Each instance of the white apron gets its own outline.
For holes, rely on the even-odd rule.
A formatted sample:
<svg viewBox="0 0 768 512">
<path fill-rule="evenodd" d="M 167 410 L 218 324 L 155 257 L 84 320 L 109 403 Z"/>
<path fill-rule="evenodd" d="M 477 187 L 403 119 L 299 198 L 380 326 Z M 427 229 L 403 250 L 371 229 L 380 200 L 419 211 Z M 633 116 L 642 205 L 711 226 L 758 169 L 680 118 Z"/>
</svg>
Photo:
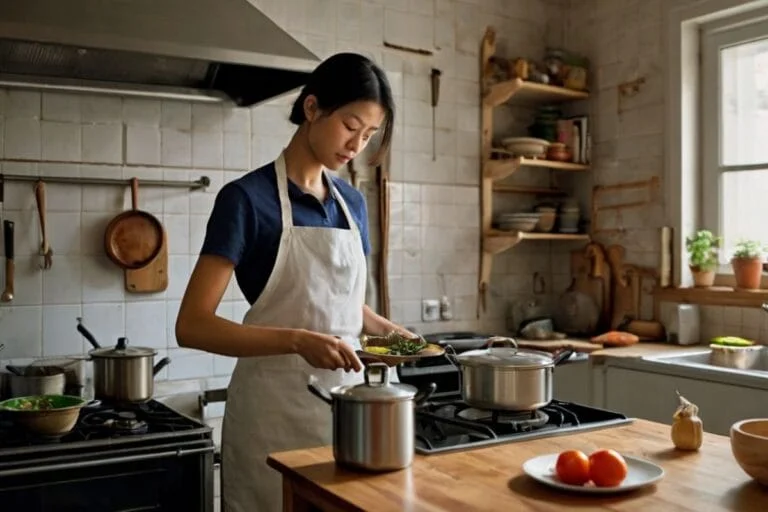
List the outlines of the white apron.
<svg viewBox="0 0 768 512">
<path fill-rule="evenodd" d="M 362 373 L 314 369 L 299 355 L 276 356 L 244 358 L 238 360 L 229 385 L 222 435 L 222 496 L 224 512 L 276 512 L 282 510 L 282 484 L 279 473 L 266 465 L 268 453 L 332 444 L 332 414 L 330 406 L 313 395 L 307 389 L 308 377 L 314 373 L 325 388 L 362 382 Z M 283 229 L 274 268 L 262 293 L 244 317 L 244 324 L 307 329 L 337 336 L 358 349 L 362 329 L 367 270 L 359 229 L 341 195 L 337 193 L 329 176 L 327 180 L 330 194 L 334 194 L 351 229 L 294 226 L 283 154 L 275 162 Z"/>
</svg>

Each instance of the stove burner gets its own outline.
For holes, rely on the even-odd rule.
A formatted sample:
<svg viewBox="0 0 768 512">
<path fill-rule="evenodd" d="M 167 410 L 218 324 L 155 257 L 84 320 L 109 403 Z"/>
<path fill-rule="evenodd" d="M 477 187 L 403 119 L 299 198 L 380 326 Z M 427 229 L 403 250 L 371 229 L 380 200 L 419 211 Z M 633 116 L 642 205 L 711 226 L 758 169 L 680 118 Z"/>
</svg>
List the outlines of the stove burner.
<svg viewBox="0 0 768 512">
<path fill-rule="evenodd" d="M 147 422 L 139 420 L 135 412 L 107 410 L 88 414 L 82 418 L 82 422 L 86 427 L 98 429 L 110 429 L 116 433 L 125 434 L 140 434 L 148 432 L 148 426 Z"/>
<path fill-rule="evenodd" d="M 544 411 L 540 410 L 518 412 L 514 411 L 502 411 L 486 410 L 474 408 L 467 408 L 457 412 L 458 417 L 466 420 L 473 421 L 489 422 L 510 425 L 520 429 L 537 427 L 546 424 L 550 417 Z"/>
</svg>

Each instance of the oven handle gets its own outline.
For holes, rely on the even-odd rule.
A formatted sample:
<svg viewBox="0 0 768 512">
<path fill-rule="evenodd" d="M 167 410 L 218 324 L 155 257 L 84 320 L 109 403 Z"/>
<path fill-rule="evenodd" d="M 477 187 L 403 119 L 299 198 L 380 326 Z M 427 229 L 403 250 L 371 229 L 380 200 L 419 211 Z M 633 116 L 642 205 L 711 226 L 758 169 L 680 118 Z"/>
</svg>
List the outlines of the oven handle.
<svg viewBox="0 0 768 512">
<path fill-rule="evenodd" d="M 189 449 L 178 449 L 174 451 L 167 451 L 158 453 L 109 458 L 97 460 L 58 464 L 42 465 L 24 468 L 6 470 L 0 471 L 0 477 L 22 475 L 51 471 L 76 469 L 109 465 L 173 457 L 181 457 L 200 454 L 213 453 L 215 449 L 214 445 L 209 447 Z"/>
</svg>

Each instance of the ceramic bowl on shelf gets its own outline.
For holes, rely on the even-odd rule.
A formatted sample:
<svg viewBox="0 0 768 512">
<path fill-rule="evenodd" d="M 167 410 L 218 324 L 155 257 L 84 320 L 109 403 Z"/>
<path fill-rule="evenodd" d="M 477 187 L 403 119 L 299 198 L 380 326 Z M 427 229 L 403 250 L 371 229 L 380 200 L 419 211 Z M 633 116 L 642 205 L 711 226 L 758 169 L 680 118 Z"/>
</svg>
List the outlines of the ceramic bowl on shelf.
<svg viewBox="0 0 768 512">
<path fill-rule="evenodd" d="M 530 158 L 544 158 L 550 143 L 548 140 L 528 137 L 509 137 L 502 139 L 501 142 L 505 149 L 515 155 Z"/>
<path fill-rule="evenodd" d="M 733 424 L 730 430 L 730 439 L 732 452 L 740 467 L 750 476 L 761 484 L 768 486 L 768 418 L 744 419 Z"/>
<path fill-rule="evenodd" d="M 516 231 L 529 232 L 534 230 L 540 218 L 541 213 L 518 212 L 520 213 L 505 213 L 499 214 L 496 218 L 496 222 L 499 230 L 506 231 Z"/>
</svg>

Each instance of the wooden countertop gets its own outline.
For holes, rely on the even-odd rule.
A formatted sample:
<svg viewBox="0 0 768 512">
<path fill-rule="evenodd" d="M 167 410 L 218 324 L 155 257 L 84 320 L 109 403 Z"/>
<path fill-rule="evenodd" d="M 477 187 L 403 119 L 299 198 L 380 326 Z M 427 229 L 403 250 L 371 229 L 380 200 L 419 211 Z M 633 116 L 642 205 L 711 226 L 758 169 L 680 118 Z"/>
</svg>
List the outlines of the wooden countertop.
<svg viewBox="0 0 768 512">
<path fill-rule="evenodd" d="M 590 432 L 498 445 L 491 447 L 444 454 L 417 455 L 411 467 L 397 472 L 370 474 L 342 469 L 335 464 L 330 446 L 271 454 L 267 464 L 283 474 L 287 510 L 309 510 L 309 503 L 334 511 L 481 511 L 517 510 L 555 511 L 575 509 L 637 511 L 732 511 L 747 512 L 768 510 L 768 488 L 762 487 L 744 473 L 733 458 L 728 437 L 705 434 L 702 449 L 697 452 L 676 452 L 670 442 L 670 426 L 636 419 L 632 424 Z M 534 481 L 522 472 L 522 463 L 529 458 L 570 448 L 581 449 L 588 453 L 598 448 L 612 448 L 624 453 L 648 459 L 662 466 L 666 473 L 663 480 L 652 486 L 620 495 L 588 495 L 562 492 Z"/>
<path fill-rule="evenodd" d="M 691 345 L 686 346 L 655 342 L 642 342 L 626 347 L 607 347 L 584 340 L 576 339 L 565 339 L 554 341 L 535 341 L 517 340 L 519 347 L 524 348 L 535 349 L 553 352 L 565 348 L 571 348 L 577 352 L 588 353 L 591 360 L 596 362 L 601 361 L 608 357 L 639 357 L 667 352 L 694 350 L 698 348 L 706 349 L 707 346 Z"/>
</svg>

